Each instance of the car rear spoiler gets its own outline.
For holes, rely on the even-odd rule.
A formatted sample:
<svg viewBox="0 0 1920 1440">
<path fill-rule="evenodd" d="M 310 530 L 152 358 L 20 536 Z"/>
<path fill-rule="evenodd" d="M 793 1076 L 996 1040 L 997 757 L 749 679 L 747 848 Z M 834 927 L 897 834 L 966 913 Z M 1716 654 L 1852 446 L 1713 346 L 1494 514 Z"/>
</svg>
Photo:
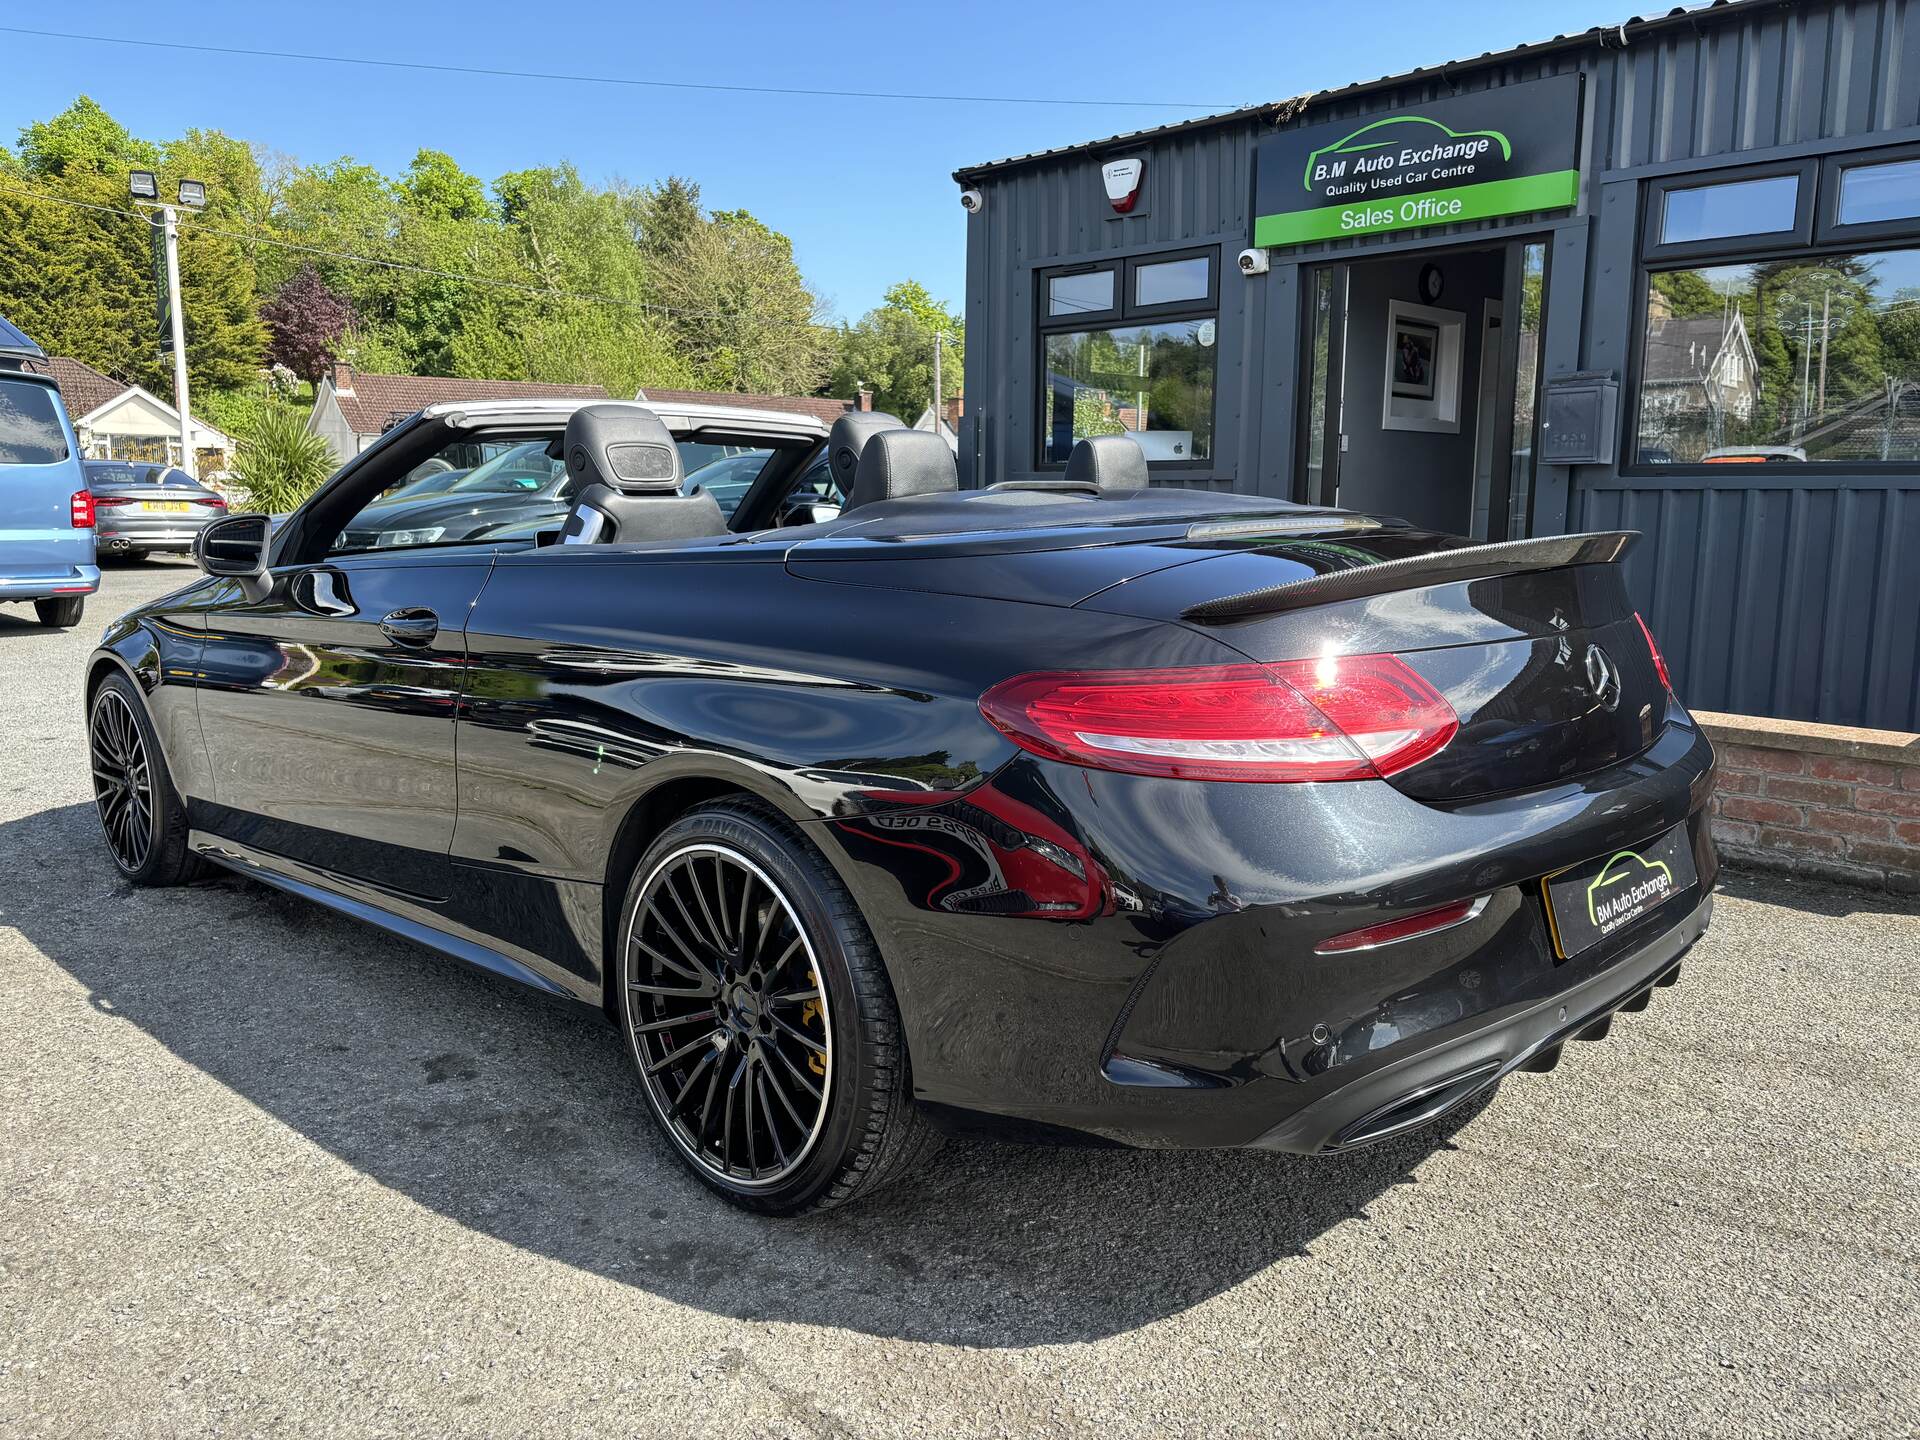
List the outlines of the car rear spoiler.
<svg viewBox="0 0 1920 1440">
<path fill-rule="evenodd" d="M 1469 546 L 1359 566 L 1193 604 L 1181 613 L 1184 620 L 1214 624 L 1430 585 L 1619 560 L 1640 537 L 1638 531 L 1606 531 Z"/>
</svg>

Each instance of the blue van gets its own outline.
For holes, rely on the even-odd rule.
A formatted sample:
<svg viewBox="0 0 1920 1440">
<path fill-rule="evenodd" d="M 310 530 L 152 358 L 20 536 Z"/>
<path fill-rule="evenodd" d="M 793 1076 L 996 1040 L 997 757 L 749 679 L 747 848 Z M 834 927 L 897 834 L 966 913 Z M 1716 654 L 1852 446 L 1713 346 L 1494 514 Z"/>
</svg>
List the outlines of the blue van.
<svg viewBox="0 0 1920 1440">
<path fill-rule="evenodd" d="M 0 317 L 0 601 L 31 601 L 42 624 L 63 629 L 81 621 L 86 596 L 99 588 L 100 574 L 96 561 L 93 502 L 81 463 L 80 450 L 53 378 L 25 367 L 45 357 L 41 348 Z"/>
</svg>

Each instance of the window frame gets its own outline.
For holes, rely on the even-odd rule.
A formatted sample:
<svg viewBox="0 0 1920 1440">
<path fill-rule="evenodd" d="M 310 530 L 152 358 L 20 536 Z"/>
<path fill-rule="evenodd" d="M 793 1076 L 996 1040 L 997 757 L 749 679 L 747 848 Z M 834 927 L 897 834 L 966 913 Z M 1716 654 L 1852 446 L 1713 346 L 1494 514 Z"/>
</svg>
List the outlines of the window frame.
<svg viewBox="0 0 1920 1440">
<path fill-rule="evenodd" d="M 1839 211 L 1844 172 L 1905 161 L 1920 161 L 1920 142 L 1866 151 L 1852 151 L 1825 157 L 1821 169 L 1822 193 L 1815 239 L 1823 246 L 1844 246 L 1850 248 L 1890 248 L 1877 242 L 1890 239 L 1909 239 L 1920 249 L 1920 214 L 1893 220 L 1841 223 Z"/>
<path fill-rule="evenodd" d="M 1047 418 L 1046 349 L 1048 340 L 1055 335 L 1212 319 L 1215 323 L 1214 374 L 1207 418 L 1211 452 L 1218 447 L 1221 245 L 1186 245 L 1157 252 L 1131 253 L 1098 260 L 1035 268 L 1034 396 L 1031 417 L 1034 430 L 1033 449 L 1030 453 L 1034 473 L 1063 473 L 1068 461 L 1045 458 L 1048 439 Z M 1133 302 L 1136 270 L 1169 261 L 1204 257 L 1209 263 L 1206 298 L 1141 306 Z M 1105 270 L 1114 273 L 1116 304 L 1111 310 L 1050 316 L 1050 283 L 1054 278 Z M 1218 464 L 1216 453 L 1204 459 L 1148 460 L 1149 474 L 1196 476 L 1213 474 Z"/>
<path fill-rule="evenodd" d="M 1667 263 L 1697 256 L 1744 256 L 1805 247 L 1812 244 L 1820 165 L 1817 157 L 1796 161 L 1675 174 L 1646 183 L 1640 253 L 1642 269 L 1685 268 Z M 1672 193 L 1790 176 L 1797 178 L 1794 222 L 1789 229 L 1685 241 L 1663 242 L 1661 236 L 1667 196 Z"/>
</svg>

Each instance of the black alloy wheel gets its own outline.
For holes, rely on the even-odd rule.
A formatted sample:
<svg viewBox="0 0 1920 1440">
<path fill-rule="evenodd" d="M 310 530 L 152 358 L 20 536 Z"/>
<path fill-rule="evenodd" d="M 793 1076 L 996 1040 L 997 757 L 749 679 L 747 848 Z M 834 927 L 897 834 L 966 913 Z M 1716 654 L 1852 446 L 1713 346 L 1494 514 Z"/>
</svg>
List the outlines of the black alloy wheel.
<svg viewBox="0 0 1920 1440">
<path fill-rule="evenodd" d="M 103 685 L 94 700 L 89 730 L 95 800 L 110 850 L 122 870 L 133 874 L 144 868 L 154 846 L 154 775 L 146 740 L 131 705 L 116 685 Z"/>
<path fill-rule="evenodd" d="M 114 673 L 98 684 L 89 706 L 88 734 L 92 780 L 97 810 L 112 859 L 123 875 L 138 886 L 161 886 L 189 882 L 204 873 L 205 864 L 188 848 L 185 806 L 171 784 L 162 750 L 137 688 L 125 675 Z"/>
<path fill-rule="evenodd" d="M 672 1137 L 688 1157 L 736 1186 L 772 1187 L 799 1167 L 817 1140 L 830 1104 L 833 1051 L 827 996 L 820 985 L 814 952 L 790 903 L 763 870 L 740 851 L 717 843 L 688 845 L 663 857 L 645 883 L 630 934 L 629 1012 L 636 1057 L 658 1108 L 669 1117 Z"/>
<path fill-rule="evenodd" d="M 623 914 L 618 956 L 619 1010 L 652 1115 L 701 1181 L 744 1208 L 778 1215 L 826 1207 L 877 1187 L 924 1152 L 927 1128 L 912 1103 L 897 1009 L 870 933 L 841 881 L 795 826 L 765 805 L 744 800 L 705 805 L 668 827 L 636 867 Z"/>
</svg>

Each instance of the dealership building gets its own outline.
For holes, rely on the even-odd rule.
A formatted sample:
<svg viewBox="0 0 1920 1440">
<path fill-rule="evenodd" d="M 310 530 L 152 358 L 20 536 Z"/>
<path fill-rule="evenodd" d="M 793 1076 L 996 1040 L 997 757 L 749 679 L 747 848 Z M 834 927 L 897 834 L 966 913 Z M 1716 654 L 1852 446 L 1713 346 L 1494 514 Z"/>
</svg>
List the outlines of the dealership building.
<svg viewBox="0 0 1920 1440">
<path fill-rule="evenodd" d="M 1058 476 L 1077 438 L 1128 431 L 1146 449 L 1155 481 L 1374 510 L 1489 541 L 1610 528 L 1645 532 L 1628 563 L 1630 583 L 1690 703 L 1702 709 L 1901 731 L 1920 731 L 1920 0 L 1728 0 L 1409 73 L 958 171 L 968 222 L 966 395 L 961 464 L 971 482 Z"/>
</svg>

